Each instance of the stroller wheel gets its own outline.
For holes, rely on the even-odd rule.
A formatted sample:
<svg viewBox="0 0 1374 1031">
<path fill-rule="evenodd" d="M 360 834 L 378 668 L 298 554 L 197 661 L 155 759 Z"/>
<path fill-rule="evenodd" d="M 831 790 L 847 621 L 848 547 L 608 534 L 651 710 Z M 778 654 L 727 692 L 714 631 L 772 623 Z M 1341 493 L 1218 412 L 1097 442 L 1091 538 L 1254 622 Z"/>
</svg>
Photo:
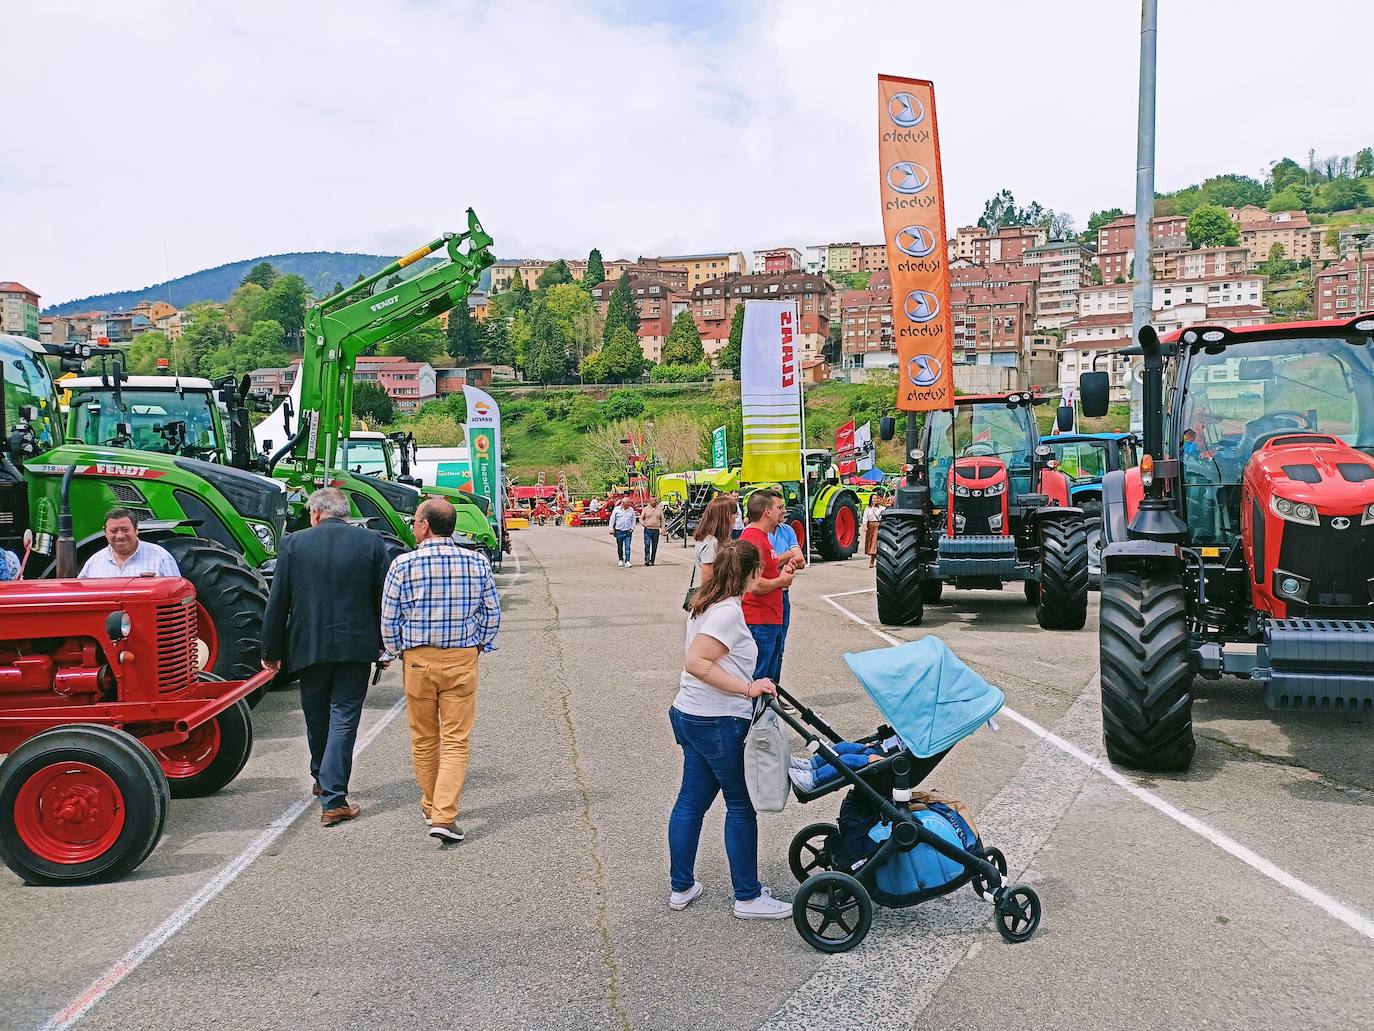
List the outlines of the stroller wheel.
<svg viewBox="0 0 1374 1031">
<path fill-rule="evenodd" d="M 834 850 L 839 828 L 833 823 L 815 823 L 805 827 L 795 835 L 789 848 L 788 858 L 791 871 L 798 882 L 803 882 L 814 873 L 830 869 L 834 863 Z"/>
<path fill-rule="evenodd" d="M 819 951 L 830 953 L 846 952 L 861 943 L 871 927 L 873 915 L 873 903 L 866 889 L 856 878 L 844 873 L 829 871 L 812 875 L 801 886 L 793 900 L 793 919 L 798 932 L 808 944 Z"/>
<path fill-rule="evenodd" d="M 996 907 L 996 919 L 999 932 L 1008 943 L 1019 943 L 1028 940 L 1038 927 L 1041 915 L 1041 904 L 1035 891 L 1027 886 L 1015 885 L 998 899 Z"/>
<path fill-rule="evenodd" d="M 1006 859 L 999 849 L 991 847 L 983 850 L 983 858 L 998 868 L 1004 882 L 1008 871 Z M 971 880 L 973 889 L 981 898 L 989 898 L 988 883 L 982 875 L 975 875 Z"/>
</svg>

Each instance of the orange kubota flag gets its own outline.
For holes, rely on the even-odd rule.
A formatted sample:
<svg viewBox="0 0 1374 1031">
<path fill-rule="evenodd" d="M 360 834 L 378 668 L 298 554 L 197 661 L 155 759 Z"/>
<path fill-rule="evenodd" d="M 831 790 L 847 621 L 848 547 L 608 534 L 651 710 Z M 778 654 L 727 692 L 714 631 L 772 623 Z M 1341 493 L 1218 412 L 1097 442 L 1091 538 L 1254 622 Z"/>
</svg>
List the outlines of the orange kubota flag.
<svg viewBox="0 0 1374 1031">
<path fill-rule="evenodd" d="M 892 284 L 893 324 L 898 357 L 898 408 L 907 412 L 953 408 L 952 328 L 943 195 L 933 85 L 927 81 L 879 75 L 879 153 L 884 233 Z"/>
</svg>

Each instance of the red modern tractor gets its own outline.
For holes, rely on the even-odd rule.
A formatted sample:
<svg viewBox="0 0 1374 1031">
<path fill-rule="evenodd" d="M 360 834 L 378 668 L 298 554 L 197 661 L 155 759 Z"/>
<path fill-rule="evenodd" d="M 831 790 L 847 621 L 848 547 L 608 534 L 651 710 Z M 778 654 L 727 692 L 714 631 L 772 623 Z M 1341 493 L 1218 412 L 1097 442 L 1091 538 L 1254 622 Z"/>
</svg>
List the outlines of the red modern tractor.
<svg viewBox="0 0 1374 1031">
<path fill-rule="evenodd" d="M 195 590 L 186 579 L 149 577 L 77 580 L 69 498 L 71 472 L 64 479 L 56 554 L 60 579 L 0 582 L 0 753 L 8 756 L 0 765 L 0 858 L 29 884 L 68 884 L 119 878 L 139 865 L 159 841 L 171 796 L 200 796 L 215 792 L 235 778 L 247 762 L 253 741 L 248 696 L 272 679 L 266 670 L 241 683 L 220 680 L 199 670 Z"/>
<path fill-rule="evenodd" d="M 1374 704 L 1374 316 L 1354 320 L 1262 325 L 1242 328 L 1191 326 L 1161 341 L 1149 326 L 1141 332 L 1145 456 L 1137 469 L 1108 473 L 1103 482 L 1103 566 L 1100 637 L 1102 711 L 1107 754 L 1116 763 L 1149 770 L 1186 769 L 1194 753 L 1191 688 L 1195 677 L 1236 676 L 1264 682 L 1268 707 L 1368 715 Z M 1103 414 L 1108 401 L 1107 373 L 1088 373 L 1079 384 L 1086 415 Z"/>
<path fill-rule="evenodd" d="M 1078 630 L 1085 624 L 1089 580 L 1087 538 L 1082 510 L 1070 506 L 1070 480 L 1052 466 L 1052 449 L 1040 442 L 1032 407 L 1045 400 L 1030 393 L 956 396 L 954 409 L 928 412 L 918 446 L 909 447 L 912 468 L 879 526 L 877 565 L 877 602 L 880 621 L 895 625 L 919 625 L 926 605 L 940 602 L 946 583 L 954 588 L 999 589 L 1007 582 L 1023 581 L 1026 600 L 1035 605 L 1038 623 L 1045 629 Z M 893 420 L 882 420 L 882 438 L 892 438 Z"/>
</svg>

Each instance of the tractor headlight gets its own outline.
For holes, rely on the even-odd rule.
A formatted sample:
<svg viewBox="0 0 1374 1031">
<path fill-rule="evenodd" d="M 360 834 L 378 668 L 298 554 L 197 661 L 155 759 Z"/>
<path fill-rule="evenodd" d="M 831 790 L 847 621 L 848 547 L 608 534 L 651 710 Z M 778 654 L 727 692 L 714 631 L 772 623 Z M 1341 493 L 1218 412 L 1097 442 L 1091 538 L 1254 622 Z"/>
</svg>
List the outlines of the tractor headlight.
<svg viewBox="0 0 1374 1031">
<path fill-rule="evenodd" d="M 1006 482 L 1000 482 L 985 489 L 984 494 L 989 497 L 999 496 L 1006 493 L 1007 486 Z"/>
<path fill-rule="evenodd" d="M 128 639 L 131 633 L 131 620 L 128 612 L 117 610 L 110 613 L 107 617 L 106 626 L 107 634 L 113 642 Z"/>
<path fill-rule="evenodd" d="M 955 484 L 954 488 L 954 492 L 957 497 L 970 497 L 970 492 L 968 487 L 959 484 Z"/>
<path fill-rule="evenodd" d="M 265 550 L 269 553 L 275 553 L 276 540 L 273 528 L 267 524 L 254 522 L 249 524 L 252 528 L 253 532 Z"/>
<path fill-rule="evenodd" d="M 1003 515 L 999 512 L 988 516 L 988 523 L 990 530 L 1000 532 L 1003 527 Z"/>
<path fill-rule="evenodd" d="M 956 513 L 954 516 L 954 523 L 956 532 L 961 532 L 964 530 L 966 523 L 966 518 L 963 514 Z"/>
<path fill-rule="evenodd" d="M 1361 522 L 1362 525 L 1369 525 L 1374 524 L 1374 504 L 1370 504 L 1365 509 L 1362 515 Z"/>
<path fill-rule="evenodd" d="M 1319 525 L 1319 521 L 1315 507 L 1307 503 L 1295 502 L 1276 496 L 1271 498 L 1271 511 L 1281 519 L 1301 524 L 1315 526 Z"/>
</svg>

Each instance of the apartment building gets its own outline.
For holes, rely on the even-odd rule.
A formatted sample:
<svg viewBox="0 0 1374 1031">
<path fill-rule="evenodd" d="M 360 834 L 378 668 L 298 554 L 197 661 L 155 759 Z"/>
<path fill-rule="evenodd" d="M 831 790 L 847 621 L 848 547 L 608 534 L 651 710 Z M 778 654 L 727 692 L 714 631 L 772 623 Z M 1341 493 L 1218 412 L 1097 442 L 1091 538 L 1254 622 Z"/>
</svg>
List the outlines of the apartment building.
<svg viewBox="0 0 1374 1031">
<path fill-rule="evenodd" d="M 640 319 L 638 333 L 641 348 L 648 361 L 661 362 L 663 345 L 671 328 L 672 323 L 679 313 L 691 308 L 691 295 L 673 283 L 661 278 L 638 278 L 629 280 L 628 286 L 637 306 Z M 604 318 L 617 283 L 607 281 L 592 289 L 592 299 Z"/>
<path fill-rule="evenodd" d="M 641 263 L 652 260 L 657 261 L 662 269 L 675 268 L 685 273 L 685 281 L 682 288 L 687 291 L 692 291 L 706 281 L 732 275 L 743 275 L 746 266 L 743 253 L 736 251 L 705 254 L 662 256 L 650 259 L 641 258 Z"/>
<path fill-rule="evenodd" d="M 861 246 L 860 271 L 874 273 L 888 270 L 887 251 L 885 243 L 867 244 Z"/>
<path fill-rule="evenodd" d="M 799 321 L 796 343 L 804 359 L 821 357 L 828 340 L 835 289 L 822 277 L 802 272 L 789 272 L 764 275 L 741 275 L 706 281 L 691 291 L 691 309 L 708 355 L 714 357 L 728 340 L 729 330 L 735 307 L 748 300 L 791 300 L 797 302 Z"/>
<path fill-rule="evenodd" d="M 753 275 L 798 271 L 802 270 L 802 253 L 793 247 L 778 247 L 769 249 L 753 251 Z"/>
<path fill-rule="evenodd" d="M 829 271 L 829 255 L 828 244 L 806 245 L 803 259 L 802 270 L 809 274 L 822 275 Z"/>
<path fill-rule="evenodd" d="M 862 245 L 856 241 L 852 243 L 830 243 L 827 248 L 827 271 L 832 274 L 845 274 L 861 271 L 862 261 Z"/>
<path fill-rule="evenodd" d="M 491 292 L 509 290 L 514 277 L 518 274 L 527 289 L 533 290 L 537 288 L 537 280 L 557 258 L 552 260 L 500 261 L 491 266 Z M 574 280 L 580 281 L 585 274 L 587 263 L 585 259 L 562 259 L 567 265 Z"/>
<path fill-rule="evenodd" d="M 1258 306 L 1263 304 L 1266 276 L 1250 273 L 1238 275 L 1207 277 L 1191 280 L 1158 280 L 1154 282 L 1152 307 L 1156 311 L 1198 302 L 1209 307 Z M 1106 284 L 1083 288 L 1079 294 L 1079 316 L 1112 313 L 1130 313 L 1132 306 L 1132 287 L 1128 284 Z"/>
<path fill-rule="evenodd" d="M 1130 281 L 1134 257 L 1135 216 L 1131 214 L 1122 216 L 1098 228 L 1098 264 L 1104 284 Z M 1151 220 L 1152 252 L 1182 251 L 1189 247 L 1186 216 L 1159 216 Z"/>
<path fill-rule="evenodd" d="M 956 355 L 965 361 L 1013 366 L 1018 365 L 1021 352 L 1033 329 L 1035 284 L 1031 282 L 1010 282 L 994 286 L 972 285 L 951 287 L 951 310 L 953 325 L 953 345 Z"/>
<path fill-rule="evenodd" d="M 1061 328 L 1078 315 L 1078 291 L 1090 285 L 1092 253 L 1077 241 L 1053 241 L 1031 248 L 1024 253 L 1022 260 L 1026 266 L 1036 270 L 1037 280 L 1035 299 L 1035 327 Z"/>
<path fill-rule="evenodd" d="M 1283 256 L 1289 260 L 1305 261 L 1312 257 L 1312 227 L 1304 211 L 1284 211 L 1267 214 L 1263 217 L 1239 222 L 1240 244 L 1248 250 L 1250 268 L 1257 267 L 1268 259 L 1271 250 L 1276 243 L 1283 247 Z"/>
<path fill-rule="evenodd" d="M 842 366 L 848 368 L 890 368 L 896 365 L 896 347 L 893 329 L 891 285 L 890 274 L 884 270 L 873 274 L 866 290 L 841 292 L 838 300 L 841 331 L 841 348 Z"/>
<path fill-rule="evenodd" d="M 1364 255 L 1362 263 L 1353 258 L 1330 265 L 1316 274 L 1314 289 L 1314 312 L 1318 319 L 1343 319 L 1374 311 L 1374 247 Z"/>
<path fill-rule="evenodd" d="M 409 413 L 436 397 L 436 370 L 428 363 L 408 361 L 402 357 L 380 356 L 365 356 L 357 360 L 353 378 L 355 383 L 370 382 L 381 387 L 401 411 Z M 257 368 L 250 373 L 250 389 L 270 391 L 275 398 L 288 394 L 300 370 L 301 360 L 296 358 L 285 368 Z"/>
<path fill-rule="evenodd" d="M 1249 266 L 1247 249 L 1242 246 L 1232 246 L 1186 250 L 1175 249 L 1157 250 L 1152 253 L 1152 267 L 1154 278 L 1161 280 L 1189 280 L 1216 277 L 1234 276 L 1246 272 Z"/>
<path fill-rule="evenodd" d="M 1041 226 L 1014 226 L 1000 228 L 995 232 L 971 238 L 972 250 L 971 260 L 978 264 L 989 264 L 995 262 L 1020 262 L 1027 251 L 1047 243 L 1047 231 Z"/>
<path fill-rule="evenodd" d="M 984 240 L 991 235 L 988 230 L 976 225 L 958 227 L 953 243 L 953 248 L 949 260 L 962 259 L 973 262 L 975 245 L 976 241 Z"/>
<path fill-rule="evenodd" d="M 19 283 L 12 281 L 2 281 L 0 285 L 0 332 L 8 333 L 37 339 L 39 335 L 39 303 L 40 295 Z"/>
</svg>

